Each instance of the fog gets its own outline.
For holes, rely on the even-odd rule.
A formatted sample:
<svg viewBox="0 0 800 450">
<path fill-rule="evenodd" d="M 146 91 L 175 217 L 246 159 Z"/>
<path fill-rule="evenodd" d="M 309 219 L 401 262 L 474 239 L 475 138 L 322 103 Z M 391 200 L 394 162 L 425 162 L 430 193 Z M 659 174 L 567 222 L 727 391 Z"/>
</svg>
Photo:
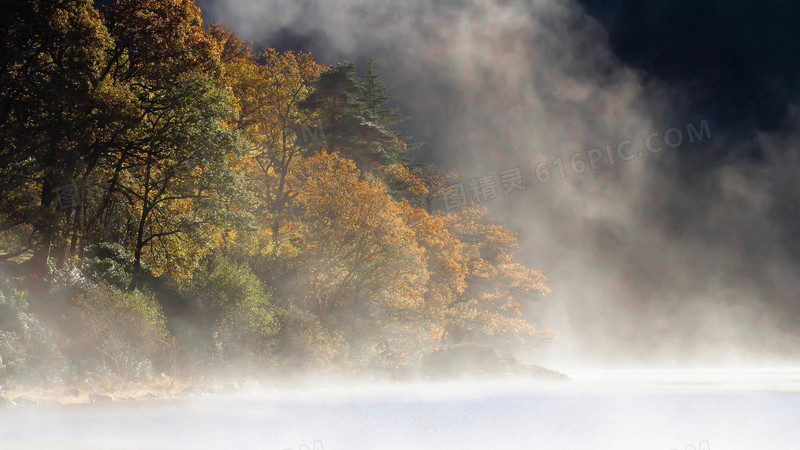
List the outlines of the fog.
<svg viewBox="0 0 800 450">
<path fill-rule="evenodd" d="M 599 373 L 579 377 L 571 384 L 471 382 L 409 385 L 358 385 L 320 386 L 303 390 L 277 390 L 270 388 L 244 396 L 109 403 L 104 405 L 51 405 L 0 412 L 0 432 L 5 448 L 210 448 L 327 449 L 552 448 L 633 449 L 722 449 L 791 448 L 797 442 L 798 396 L 771 392 L 748 392 L 735 390 L 753 386 L 741 383 L 753 374 L 716 372 L 710 378 L 697 371 L 678 386 L 674 371 L 659 383 L 652 373 L 613 379 Z M 773 379 L 791 380 L 797 388 L 798 372 L 773 372 Z"/>
<path fill-rule="evenodd" d="M 262 2 L 232 0 L 200 3 L 207 19 L 230 26 L 257 44 L 309 50 L 322 62 L 361 61 L 374 54 L 398 103 L 412 119 L 404 125 L 407 132 L 426 144 L 415 155 L 421 161 L 435 161 L 460 175 L 469 195 L 469 181 L 490 174 L 500 188 L 500 171 L 519 168 L 528 187 L 481 202 L 519 234 L 524 261 L 547 274 L 554 293 L 528 310 L 533 322 L 556 333 L 553 344 L 517 351 L 529 359 L 562 368 L 652 364 L 681 366 L 793 364 L 798 343 L 797 310 L 792 304 L 798 280 L 794 234 L 797 157 L 789 151 L 796 143 L 796 108 L 787 102 L 774 117 L 781 122 L 729 120 L 737 111 L 748 117 L 758 114 L 740 99 L 760 96 L 760 92 L 733 93 L 728 108 L 707 98 L 722 95 L 699 74 L 666 77 L 666 57 L 638 65 L 619 57 L 612 47 L 609 30 L 575 1 L 488 1 L 406 2 L 338 1 Z M 677 65 L 683 53 L 714 62 L 711 44 L 699 41 L 686 48 L 688 27 L 675 30 L 675 40 L 647 41 L 646 48 L 669 42 Z M 686 20 L 703 24 L 705 8 L 683 10 Z M 633 16 L 642 28 L 663 32 L 657 20 Z"/>
</svg>

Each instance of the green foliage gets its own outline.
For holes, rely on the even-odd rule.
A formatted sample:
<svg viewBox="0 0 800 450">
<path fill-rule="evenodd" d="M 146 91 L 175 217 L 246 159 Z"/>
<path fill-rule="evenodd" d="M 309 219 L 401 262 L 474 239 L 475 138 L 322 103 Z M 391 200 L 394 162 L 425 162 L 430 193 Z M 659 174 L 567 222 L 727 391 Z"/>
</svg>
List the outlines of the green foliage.
<svg viewBox="0 0 800 450">
<path fill-rule="evenodd" d="M 324 327 L 317 316 L 290 304 L 282 318 L 280 341 L 281 366 L 291 370 L 304 369 L 327 369 L 346 366 L 349 352 L 347 344 L 342 332 L 337 330 L 331 330 Z"/>
<path fill-rule="evenodd" d="M 139 212 L 134 248 L 134 276 L 132 284 L 135 288 L 143 256 L 147 257 L 155 274 L 167 272 L 174 277 L 188 277 L 221 227 L 246 218 L 246 214 L 236 214 L 236 210 L 228 207 L 247 194 L 233 188 L 241 185 L 238 174 L 231 170 L 230 160 L 241 156 L 244 148 L 240 133 L 230 128 L 225 122 L 235 117 L 231 99 L 227 92 L 219 88 L 208 75 L 190 74 L 178 78 L 174 85 L 165 89 L 152 101 L 158 107 L 144 126 L 145 139 L 129 156 L 131 163 L 129 170 L 120 179 L 120 189 L 124 191 L 130 208 Z"/>
<path fill-rule="evenodd" d="M 72 355 L 83 370 L 111 372 L 124 381 L 137 380 L 151 374 L 153 362 L 165 349 L 168 343 L 165 317 L 156 299 L 150 294 L 141 291 L 127 292 L 117 289 L 106 283 L 100 283 L 76 299 L 75 314 L 80 327 L 72 349 Z"/>
<path fill-rule="evenodd" d="M 387 129 L 401 122 L 407 120 L 407 118 L 399 114 L 399 108 L 385 108 L 384 104 L 390 102 L 394 99 L 386 93 L 387 89 L 380 81 L 380 73 L 375 58 L 370 58 L 364 79 L 359 82 L 366 116 L 379 125 Z"/>
<path fill-rule="evenodd" d="M 279 330 L 279 311 L 272 303 L 271 297 L 261 282 L 249 267 L 220 258 L 209 263 L 205 270 L 197 272 L 192 282 L 192 290 L 205 315 L 206 322 L 211 329 L 215 356 L 221 362 L 247 365 L 248 360 L 256 366 L 265 367 L 271 366 L 274 362 L 276 338 Z"/>
<path fill-rule="evenodd" d="M 130 284 L 131 278 L 131 271 L 133 264 L 133 256 L 121 245 L 117 243 L 109 243 L 105 242 L 91 245 L 86 248 L 86 255 L 83 261 L 83 270 L 87 277 L 97 283 L 105 282 L 119 289 L 124 289 Z"/>
<path fill-rule="evenodd" d="M 366 84 L 357 78 L 355 65 L 351 63 L 339 63 L 321 74 L 314 85 L 314 90 L 302 104 L 303 108 L 319 117 L 326 137 L 324 144 L 329 151 L 337 151 L 352 159 L 363 169 L 373 164 L 385 165 L 405 160 L 407 145 L 388 127 L 402 120 L 390 110 L 382 109 L 381 105 L 390 99 L 383 94 L 383 88 L 378 82 L 377 68 L 372 67 Z"/>
<path fill-rule="evenodd" d="M 24 384 L 32 384 L 62 381 L 70 375 L 69 367 L 64 357 L 58 349 L 57 340 L 53 332 L 42 324 L 35 316 L 25 310 L 26 301 L 25 292 L 13 291 L 0 292 L 0 380 L 11 381 Z"/>
</svg>

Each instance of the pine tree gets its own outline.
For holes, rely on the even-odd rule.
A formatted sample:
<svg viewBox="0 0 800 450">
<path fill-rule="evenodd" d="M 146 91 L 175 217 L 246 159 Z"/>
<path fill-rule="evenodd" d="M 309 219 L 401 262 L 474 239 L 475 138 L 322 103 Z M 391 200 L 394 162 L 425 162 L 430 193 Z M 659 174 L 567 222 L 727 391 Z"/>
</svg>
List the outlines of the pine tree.
<svg viewBox="0 0 800 450">
<path fill-rule="evenodd" d="M 407 154 L 411 150 L 417 148 L 423 144 L 408 144 L 409 136 L 402 136 L 396 131 L 392 129 L 393 126 L 408 120 L 408 116 L 400 115 L 400 108 L 384 108 L 385 104 L 393 101 L 394 97 L 389 96 L 387 92 L 388 88 L 380 82 L 381 75 L 376 61 L 373 56 L 369 61 L 364 79 L 360 81 L 361 92 L 365 109 L 365 118 L 383 128 L 387 133 L 392 135 L 393 140 L 402 142 L 402 147 L 399 153 L 392 155 L 389 159 L 389 163 L 408 162 Z"/>
<path fill-rule="evenodd" d="M 399 108 L 384 109 L 382 105 L 395 99 L 386 94 L 387 88 L 380 83 L 380 73 L 374 57 L 369 59 L 367 70 L 364 79 L 360 82 L 360 86 L 366 113 L 370 119 L 387 129 L 408 119 L 409 118 L 399 114 Z"/>
<path fill-rule="evenodd" d="M 315 84 L 313 93 L 303 102 L 302 107 L 307 110 L 309 115 L 316 115 L 320 120 L 325 138 L 324 144 L 328 150 L 337 152 L 354 160 L 362 170 L 373 164 L 387 165 L 405 160 L 407 145 L 389 126 L 397 112 L 381 109 L 380 105 L 389 99 L 382 92 L 386 89 L 378 83 L 377 69 L 373 69 L 371 77 L 372 82 L 368 101 L 365 94 L 364 84 L 356 75 L 355 65 L 351 63 L 339 63 L 321 74 Z M 319 150 L 324 142 L 316 142 L 309 146 L 314 150 Z"/>
<path fill-rule="evenodd" d="M 309 147 L 318 151 L 323 144 L 328 150 L 343 153 L 357 161 L 363 157 L 369 151 L 365 148 L 361 126 L 363 121 L 360 114 L 363 107 L 359 97 L 360 92 L 355 72 L 355 66 L 351 63 L 339 63 L 322 73 L 314 84 L 314 90 L 300 106 L 319 116 L 325 138 L 323 142 L 311 142 Z"/>
</svg>

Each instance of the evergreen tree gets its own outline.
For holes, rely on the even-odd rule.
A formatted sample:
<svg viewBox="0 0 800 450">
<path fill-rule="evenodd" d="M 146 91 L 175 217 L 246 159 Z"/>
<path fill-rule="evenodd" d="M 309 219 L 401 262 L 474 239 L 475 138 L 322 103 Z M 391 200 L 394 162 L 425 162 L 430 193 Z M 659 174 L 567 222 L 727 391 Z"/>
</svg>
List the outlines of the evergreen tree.
<svg viewBox="0 0 800 450">
<path fill-rule="evenodd" d="M 394 97 L 387 95 L 387 88 L 380 81 L 381 75 L 376 61 L 374 57 L 369 60 L 364 79 L 360 81 L 361 92 L 365 108 L 365 117 L 370 121 L 379 125 L 397 141 L 403 142 L 401 152 L 389 159 L 389 163 L 408 162 L 407 152 L 418 147 L 422 144 L 408 144 L 409 136 L 400 136 L 398 132 L 391 129 L 395 125 L 405 121 L 409 118 L 400 114 L 400 108 L 385 108 L 384 104 L 394 101 Z"/>
<path fill-rule="evenodd" d="M 387 88 L 380 83 L 380 72 L 374 57 L 369 59 L 367 70 L 364 79 L 360 82 L 360 86 L 366 113 L 369 118 L 383 127 L 388 129 L 392 126 L 407 120 L 409 118 L 399 114 L 399 108 L 384 109 L 382 105 L 395 99 L 386 94 Z"/>
<path fill-rule="evenodd" d="M 319 116 L 325 138 L 324 144 L 328 150 L 337 152 L 354 160 L 362 169 L 374 164 L 385 165 L 404 160 L 407 146 L 396 134 L 381 122 L 390 120 L 388 114 L 382 120 L 380 114 L 373 114 L 364 98 L 363 83 L 357 78 L 355 65 L 351 63 L 339 63 L 321 74 L 315 83 L 313 93 L 303 102 L 302 107 L 310 113 Z M 314 150 L 319 150 L 323 142 L 314 142 L 309 146 Z M 372 90 L 373 94 L 385 88 L 376 83 Z M 382 102 L 376 97 L 370 100 L 377 108 Z"/>
</svg>

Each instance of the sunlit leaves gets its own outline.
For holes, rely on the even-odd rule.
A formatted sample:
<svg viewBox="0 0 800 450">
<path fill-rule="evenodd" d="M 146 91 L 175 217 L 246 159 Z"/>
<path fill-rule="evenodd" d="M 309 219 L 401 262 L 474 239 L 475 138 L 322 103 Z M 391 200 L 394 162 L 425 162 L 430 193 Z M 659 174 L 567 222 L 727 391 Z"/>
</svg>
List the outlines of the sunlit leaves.
<svg viewBox="0 0 800 450">
<path fill-rule="evenodd" d="M 488 218 L 486 211 L 477 207 L 461 208 L 457 214 L 448 215 L 448 228 L 464 245 L 467 289 L 447 306 L 446 313 L 449 328 L 460 339 L 468 339 L 480 335 L 492 336 L 499 335 L 511 339 L 547 339 L 550 335 L 549 331 L 539 330 L 524 319 L 522 312 L 522 303 L 549 293 L 545 278 L 541 272 L 526 267 L 515 262 L 513 255 L 517 243 L 515 235 Z"/>
<path fill-rule="evenodd" d="M 432 199 L 442 192 L 447 177 L 432 167 L 407 162 L 407 144 L 391 127 L 402 119 L 397 110 L 383 107 L 390 100 L 373 60 L 363 81 L 349 62 L 326 68 L 304 52 L 253 49 L 230 30 L 214 26 L 204 29 L 199 10 L 190 0 L 118 0 L 109 2 L 16 0 L 5 17 L 0 60 L 6 69 L 0 76 L 0 264 L 34 259 L 41 264 L 80 257 L 89 245 L 110 241 L 131 252 L 133 258 L 129 289 L 135 288 L 140 270 L 182 285 L 205 286 L 197 280 L 197 269 L 210 261 L 229 259 L 248 286 L 268 289 L 284 311 L 279 348 L 287 359 L 304 358 L 342 368 L 387 368 L 411 363 L 428 351 L 457 342 L 493 336 L 537 339 L 545 336 L 525 318 L 525 303 L 548 292 L 543 274 L 515 262 L 516 236 L 473 207 L 448 215 L 434 210 Z M 251 288 L 243 300 L 213 307 L 214 299 L 203 299 L 209 321 L 229 354 L 240 343 L 271 348 L 278 326 L 265 291 L 254 296 Z M 54 191 L 73 182 L 81 204 L 62 210 L 56 208 Z"/>
</svg>

